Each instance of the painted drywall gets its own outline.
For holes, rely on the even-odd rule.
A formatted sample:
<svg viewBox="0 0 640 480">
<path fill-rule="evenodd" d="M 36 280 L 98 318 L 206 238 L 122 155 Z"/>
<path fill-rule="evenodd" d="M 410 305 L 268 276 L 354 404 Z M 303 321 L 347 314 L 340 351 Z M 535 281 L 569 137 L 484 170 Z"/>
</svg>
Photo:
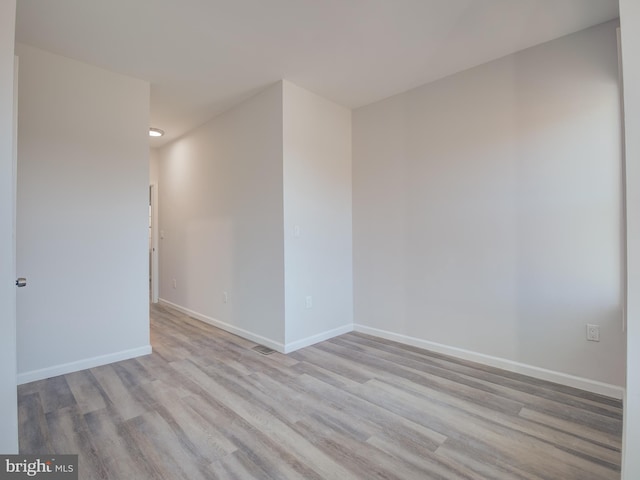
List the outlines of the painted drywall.
<svg viewBox="0 0 640 480">
<path fill-rule="evenodd" d="M 289 350 L 353 329 L 351 169 L 351 111 L 284 80 L 283 85 L 283 155 L 286 340 Z M 306 304 L 310 295 L 311 305 Z"/>
<path fill-rule="evenodd" d="M 148 228 L 149 152 L 148 140 L 149 86 L 147 82 L 127 77 L 27 46 L 18 44 L 17 51 L 20 58 L 18 147 L 17 234 L 17 264 L 21 275 L 28 278 L 29 286 L 18 291 L 18 364 L 19 382 L 29 381 L 150 352 L 148 309 Z"/>
<path fill-rule="evenodd" d="M 624 113 L 625 125 L 626 167 L 627 287 L 627 358 L 626 397 L 624 403 L 624 428 L 622 478 L 628 480 L 640 478 L 640 458 L 637 454 L 640 450 L 640 59 L 637 54 L 640 43 L 640 4 L 635 0 L 620 0 L 621 43 L 624 86 Z"/>
<path fill-rule="evenodd" d="M 607 23 L 521 52 L 356 110 L 353 117 L 354 275 L 355 322 L 359 329 L 443 347 L 453 353 L 474 354 L 478 360 L 496 360 L 503 367 L 531 366 L 529 373 L 562 373 L 567 380 L 588 379 L 595 387 L 624 386 L 624 337 L 622 331 L 622 217 L 620 117 L 615 23 Z M 585 324 L 600 325 L 600 342 L 586 342 Z"/>
<path fill-rule="evenodd" d="M 16 0 L 0 1 L 0 280 L 0 442 L 0 453 L 11 454 L 18 452 L 16 368 L 15 275 L 14 235 L 14 129 L 14 43 Z"/>
<path fill-rule="evenodd" d="M 281 350 L 284 342 L 284 275 L 282 157 L 282 86 L 277 83 L 239 105 L 160 150 L 160 258 L 161 280 L 160 295 L 162 300 L 178 306 L 206 321 L 212 322 Z"/>
</svg>

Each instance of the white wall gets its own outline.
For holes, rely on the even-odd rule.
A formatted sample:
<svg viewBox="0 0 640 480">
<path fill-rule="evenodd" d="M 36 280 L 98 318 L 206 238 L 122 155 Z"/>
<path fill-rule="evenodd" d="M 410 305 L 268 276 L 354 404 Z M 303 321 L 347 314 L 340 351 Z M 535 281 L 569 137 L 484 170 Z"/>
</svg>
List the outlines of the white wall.
<svg viewBox="0 0 640 480">
<path fill-rule="evenodd" d="M 14 200 L 13 150 L 14 122 L 13 106 L 14 102 L 14 40 L 16 4 L 15 0 L 0 1 L 0 333 L 0 452 L 4 454 L 18 453 L 16 374 L 15 275 L 13 222 Z"/>
<path fill-rule="evenodd" d="M 351 111 L 288 82 L 283 81 L 283 122 L 284 152 L 283 163 L 284 197 L 286 341 L 288 351 L 352 330 L 353 318 L 352 261 L 351 157 Z M 306 308 L 306 296 L 312 296 L 312 308 Z"/>
<path fill-rule="evenodd" d="M 279 82 L 236 107 L 161 149 L 160 174 L 160 228 L 164 238 L 160 239 L 161 299 L 196 313 L 202 319 L 213 322 L 275 348 L 282 349 L 284 341 L 284 267 L 282 182 L 282 88 Z M 228 293 L 228 303 L 223 302 L 223 291 Z"/>
<path fill-rule="evenodd" d="M 24 45 L 17 45 L 20 58 L 17 227 L 17 260 L 20 274 L 28 278 L 29 286 L 18 291 L 18 369 L 20 382 L 51 376 L 149 352 L 148 287 L 148 225 L 149 150 L 148 138 L 149 86 L 147 82 L 126 77 Z"/>
<path fill-rule="evenodd" d="M 487 64 L 354 111 L 354 265 L 355 321 L 358 328 L 510 368 L 617 395 L 620 390 L 596 383 L 624 385 L 624 339 L 621 328 L 621 154 L 615 23 L 604 24 Z M 585 323 L 600 324 L 601 342 L 593 343 L 585 340 Z M 593 382 L 555 375 L 539 368 L 587 379 Z"/>
<path fill-rule="evenodd" d="M 635 0 L 620 0 L 620 13 L 622 45 L 626 147 L 627 264 L 628 291 L 627 296 L 627 373 L 626 396 L 624 406 L 624 429 L 622 478 L 629 480 L 640 478 L 640 393 L 640 59 L 637 54 L 640 43 L 640 4 Z"/>
</svg>

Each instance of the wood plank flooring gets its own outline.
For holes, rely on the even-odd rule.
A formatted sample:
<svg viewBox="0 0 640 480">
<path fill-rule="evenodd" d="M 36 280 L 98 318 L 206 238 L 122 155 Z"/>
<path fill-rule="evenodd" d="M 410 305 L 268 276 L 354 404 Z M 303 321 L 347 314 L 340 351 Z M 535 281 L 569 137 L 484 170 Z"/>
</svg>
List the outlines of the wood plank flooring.
<svg viewBox="0 0 640 480">
<path fill-rule="evenodd" d="M 152 306 L 152 355 L 19 386 L 20 449 L 22 453 L 79 453 L 80 479 L 341 479 L 585 479 L 620 479 L 620 460 L 622 408 L 618 401 L 356 333 L 347 334 L 285 356 L 277 352 L 265 357 L 251 350 L 253 343 L 163 307 Z"/>
</svg>

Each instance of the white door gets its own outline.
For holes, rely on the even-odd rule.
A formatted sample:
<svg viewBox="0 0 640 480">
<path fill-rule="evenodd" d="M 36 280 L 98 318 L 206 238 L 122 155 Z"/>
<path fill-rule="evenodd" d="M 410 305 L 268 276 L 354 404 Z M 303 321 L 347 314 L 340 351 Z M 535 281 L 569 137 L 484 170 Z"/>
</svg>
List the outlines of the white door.
<svg viewBox="0 0 640 480">
<path fill-rule="evenodd" d="M 13 49 L 12 45 L 8 65 L 2 64 L 2 68 L 8 67 L 0 75 L 0 113 L 0 270 L 1 274 L 0 291 L 0 453 L 18 453 L 18 447 L 16 336 L 16 325 L 15 248 L 15 205 L 17 105 L 17 57 L 12 70 L 11 61 Z M 0 15 L 15 13 L 8 1 L 0 5 Z M 7 60 L 6 49 L 2 54 L 2 61 Z"/>
</svg>

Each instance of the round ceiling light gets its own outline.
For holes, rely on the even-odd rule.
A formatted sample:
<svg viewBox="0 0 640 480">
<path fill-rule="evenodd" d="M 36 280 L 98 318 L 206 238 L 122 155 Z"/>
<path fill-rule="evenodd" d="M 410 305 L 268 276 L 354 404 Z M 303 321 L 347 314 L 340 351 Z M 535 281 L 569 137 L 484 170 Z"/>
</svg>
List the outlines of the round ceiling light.
<svg viewBox="0 0 640 480">
<path fill-rule="evenodd" d="M 149 128 L 149 136 L 152 137 L 160 137 L 164 135 L 164 131 L 160 129 L 156 128 Z"/>
</svg>

